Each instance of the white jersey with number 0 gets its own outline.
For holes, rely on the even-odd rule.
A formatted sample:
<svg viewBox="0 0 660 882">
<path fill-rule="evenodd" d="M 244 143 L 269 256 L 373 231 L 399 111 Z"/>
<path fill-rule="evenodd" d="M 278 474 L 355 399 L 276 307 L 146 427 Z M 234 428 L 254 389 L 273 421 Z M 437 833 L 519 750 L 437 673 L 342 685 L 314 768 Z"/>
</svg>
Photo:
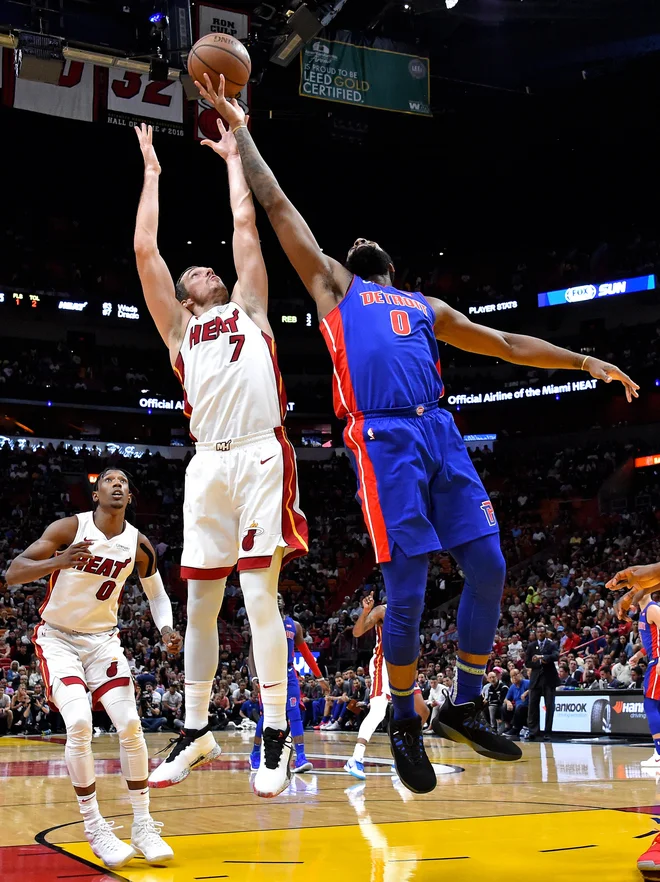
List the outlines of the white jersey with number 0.
<svg viewBox="0 0 660 882">
<path fill-rule="evenodd" d="M 96 633 L 110 630 L 116 627 L 119 602 L 124 583 L 134 569 L 139 533 L 134 526 L 125 521 L 123 533 L 109 540 L 94 524 L 93 511 L 77 514 L 78 526 L 72 545 L 87 539 L 93 541 L 89 548 L 92 558 L 75 567 L 56 571 L 52 574 L 46 598 L 40 610 L 42 618 L 47 624 L 67 632 L 86 633 Z"/>
<path fill-rule="evenodd" d="M 230 301 L 192 318 L 188 324 L 174 369 L 184 388 L 184 413 L 190 420 L 190 433 L 194 440 L 201 442 L 231 440 L 281 426 L 286 412 L 286 401 L 283 383 L 277 363 L 274 341 L 260 329 L 237 303 Z"/>
</svg>

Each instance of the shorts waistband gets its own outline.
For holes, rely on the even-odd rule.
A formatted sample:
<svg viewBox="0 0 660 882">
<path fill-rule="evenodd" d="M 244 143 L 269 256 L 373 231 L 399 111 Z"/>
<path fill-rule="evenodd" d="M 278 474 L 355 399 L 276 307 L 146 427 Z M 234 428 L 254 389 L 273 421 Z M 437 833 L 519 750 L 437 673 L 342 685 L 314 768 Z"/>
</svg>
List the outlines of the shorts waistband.
<svg viewBox="0 0 660 882">
<path fill-rule="evenodd" d="M 416 405 L 405 407 L 373 410 L 358 412 L 347 415 L 353 417 L 356 421 L 360 420 L 378 418 L 399 418 L 420 417 L 427 413 L 438 409 L 440 404 L 436 401 L 431 402 L 426 402 Z"/>
<path fill-rule="evenodd" d="M 273 428 L 256 433 L 231 439 L 205 442 L 197 442 L 195 446 L 198 451 L 208 451 L 227 452 L 235 448 L 248 446 L 276 436 L 276 429 Z"/>
</svg>

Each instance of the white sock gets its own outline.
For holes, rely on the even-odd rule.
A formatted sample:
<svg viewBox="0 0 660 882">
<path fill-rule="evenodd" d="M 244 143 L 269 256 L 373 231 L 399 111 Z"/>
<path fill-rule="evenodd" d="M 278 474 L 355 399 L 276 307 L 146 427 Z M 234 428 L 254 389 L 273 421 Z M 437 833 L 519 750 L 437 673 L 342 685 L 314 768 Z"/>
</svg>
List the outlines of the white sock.
<svg viewBox="0 0 660 882">
<path fill-rule="evenodd" d="M 83 817 L 84 825 L 85 830 L 89 832 L 103 819 L 99 809 L 96 792 L 86 796 L 77 796 L 80 812 Z"/>
<path fill-rule="evenodd" d="M 142 789 L 129 789 L 129 794 L 134 816 L 134 822 L 137 823 L 149 819 L 149 787 Z"/>
<path fill-rule="evenodd" d="M 263 707 L 264 729 L 269 728 L 284 730 L 287 728 L 286 711 L 287 689 L 287 680 L 279 683 L 263 683 L 261 687 L 261 696 Z"/>
<path fill-rule="evenodd" d="M 277 549 L 269 568 L 241 572 L 240 578 L 244 601 L 251 628 L 253 652 L 256 669 L 261 685 L 261 697 L 264 709 L 264 727 L 286 730 L 287 670 L 287 643 L 277 600 L 277 590 L 283 550 Z"/>
<path fill-rule="evenodd" d="M 366 745 L 360 743 L 356 743 L 353 754 L 353 759 L 357 762 L 363 762 L 366 748 Z"/>
<path fill-rule="evenodd" d="M 203 729 L 208 723 L 208 710 L 210 699 L 213 680 L 198 682 L 185 682 L 185 716 L 184 727 L 186 730 L 193 729 Z"/>
</svg>

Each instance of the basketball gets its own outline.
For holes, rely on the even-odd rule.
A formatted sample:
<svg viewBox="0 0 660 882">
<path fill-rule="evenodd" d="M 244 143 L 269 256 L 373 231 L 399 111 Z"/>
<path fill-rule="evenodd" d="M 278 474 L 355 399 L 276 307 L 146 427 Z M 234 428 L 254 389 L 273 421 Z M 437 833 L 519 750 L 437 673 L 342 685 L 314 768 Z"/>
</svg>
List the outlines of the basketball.
<svg viewBox="0 0 660 882">
<path fill-rule="evenodd" d="M 219 75 L 224 75 L 226 81 L 225 94 L 227 98 L 234 98 L 247 83 L 251 72 L 251 61 L 248 51 L 237 38 L 224 34 L 208 34 L 197 41 L 190 51 L 187 62 L 189 75 L 204 86 L 203 74 L 208 73 L 213 87 L 217 91 L 219 84 Z"/>
</svg>

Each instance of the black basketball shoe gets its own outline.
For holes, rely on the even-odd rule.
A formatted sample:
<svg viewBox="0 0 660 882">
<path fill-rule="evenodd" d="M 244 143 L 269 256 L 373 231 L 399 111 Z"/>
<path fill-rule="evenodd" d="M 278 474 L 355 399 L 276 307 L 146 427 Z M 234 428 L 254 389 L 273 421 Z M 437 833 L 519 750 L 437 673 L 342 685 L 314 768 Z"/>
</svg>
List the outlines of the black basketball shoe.
<svg viewBox="0 0 660 882">
<path fill-rule="evenodd" d="M 455 742 L 466 744 L 482 756 L 501 761 L 515 761 L 522 757 L 522 749 L 511 740 L 503 735 L 498 735 L 489 725 L 484 714 L 485 705 L 481 695 L 473 701 L 455 705 L 449 696 L 433 721 L 432 728 L 436 735 Z"/>
<path fill-rule="evenodd" d="M 392 713 L 389 721 L 388 730 L 395 767 L 401 782 L 412 792 L 420 794 L 430 792 L 436 787 L 437 781 L 436 774 L 426 754 L 423 743 L 422 728 L 422 722 L 418 715 L 410 719 L 395 720 Z"/>
</svg>

